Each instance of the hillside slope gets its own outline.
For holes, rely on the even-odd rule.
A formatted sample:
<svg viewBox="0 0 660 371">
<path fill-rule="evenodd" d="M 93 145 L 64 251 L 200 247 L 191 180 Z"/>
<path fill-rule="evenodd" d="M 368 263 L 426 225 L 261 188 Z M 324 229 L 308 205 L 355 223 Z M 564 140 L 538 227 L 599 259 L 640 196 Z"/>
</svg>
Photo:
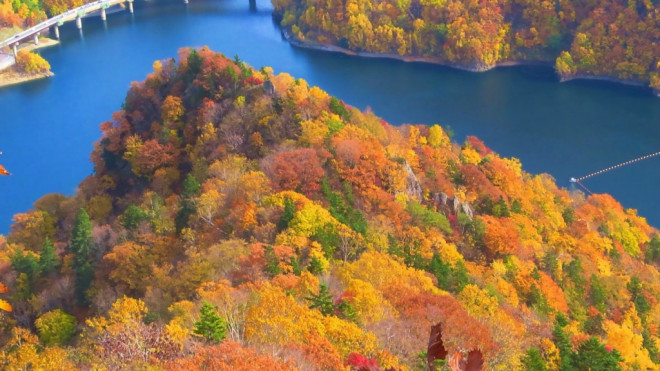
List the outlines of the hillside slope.
<svg viewBox="0 0 660 371">
<path fill-rule="evenodd" d="M 3 311 L 0 362 L 3 368 L 65 369 L 97 367 L 115 369 L 318 369 L 421 369 L 438 366 L 464 370 L 466 362 L 490 369 L 657 369 L 660 314 L 660 238 L 644 219 L 606 195 L 585 196 L 558 188 L 550 176 L 526 174 L 517 159 L 500 157 L 473 136 L 460 146 L 439 126 L 391 126 L 370 112 L 361 112 L 296 78 L 264 68 L 258 71 L 204 48 L 180 50 L 179 61 L 158 61 L 144 82 L 132 84 L 121 110 L 101 126 L 103 135 L 93 151 L 94 174 L 84 180 L 73 198 L 51 193 L 35 203 L 35 209 L 16 216 L 10 234 L 0 241 L 0 280 L 9 288 L 0 305 Z"/>
</svg>

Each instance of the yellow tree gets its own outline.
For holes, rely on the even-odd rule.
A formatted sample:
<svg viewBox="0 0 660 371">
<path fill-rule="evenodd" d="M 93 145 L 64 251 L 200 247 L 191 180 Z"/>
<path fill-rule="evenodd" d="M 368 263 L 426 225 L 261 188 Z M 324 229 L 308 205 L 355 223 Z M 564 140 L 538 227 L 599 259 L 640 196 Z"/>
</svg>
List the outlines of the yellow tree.
<svg viewBox="0 0 660 371">
<path fill-rule="evenodd" d="M 16 63 L 25 73 L 30 74 L 36 74 L 49 72 L 51 67 L 49 63 L 42 57 L 39 54 L 33 53 L 23 49 L 18 52 L 16 59 Z"/>
<path fill-rule="evenodd" d="M 181 98 L 172 95 L 166 97 L 161 106 L 161 116 L 164 123 L 170 127 L 173 124 L 179 121 L 183 116 L 185 112 Z"/>
<path fill-rule="evenodd" d="M 7 312 L 11 312 L 12 311 L 12 307 L 7 301 L 0 299 L 0 309 Z M 6 285 L 0 282 L 0 294 L 8 292 L 8 289 Z"/>
<path fill-rule="evenodd" d="M 62 348 L 56 347 L 50 347 L 42 348 L 39 343 L 37 337 L 28 330 L 20 327 L 15 327 L 12 331 L 11 337 L 0 353 L 0 365 L 3 370 L 11 371 L 34 370 L 44 370 L 63 371 L 72 370 L 76 368 L 74 364 L 68 360 L 66 352 Z"/>
</svg>

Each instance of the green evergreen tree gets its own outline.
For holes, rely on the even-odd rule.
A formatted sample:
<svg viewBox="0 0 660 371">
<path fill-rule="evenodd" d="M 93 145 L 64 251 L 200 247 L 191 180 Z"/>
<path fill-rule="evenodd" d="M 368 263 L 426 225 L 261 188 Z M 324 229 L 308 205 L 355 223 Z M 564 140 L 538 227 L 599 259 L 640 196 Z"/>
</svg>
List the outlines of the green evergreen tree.
<svg viewBox="0 0 660 371">
<path fill-rule="evenodd" d="M 317 228 L 313 237 L 314 240 L 321 244 L 322 249 L 325 255 L 329 259 L 333 259 L 335 251 L 340 242 L 340 238 L 336 230 L 335 226 L 330 223 L 328 223 L 322 227 Z"/>
<path fill-rule="evenodd" d="M 584 331 L 589 334 L 594 335 L 604 335 L 603 322 L 603 317 L 599 312 L 597 315 L 587 318 L 584 323 Z"/>
<path fill-rule="evenodd" d="M 188 174 L 183 183 L 183 189 L 181 193 L 179 204 L 179 210 L 175 219 L 176 229 L 180 231 L 187 226 L 190 216 L 196 212 L 196 207 L 194 201 L 194 196 L 198 193 L 201 188 L 201 186 L 192 174 Z"/>
<path fill-rule="evenodd" d="M 651 264 L 655 263 L 660 265 L 660 239 L 658 236 L 654 236 L 646 245 L 645 252 L 645 259 L 647 263 Z"/>
<path fill-rule="evenodd" d="M 529 294 L 527 300 L 527 304 L 532 306 L 541 313 L 546 314 L 551 310 L 543 294 L 534 282 L 531 286 Z"/>
<path fill-rule="evenodd" d="M 333 297 L 328 288 L 326 284 L 320 284 L 318 294 L 310 293 L 310 296 L 305 298 L 309 303 L 309 307 L 313 309 L 317 309 L 324 315 L 329 316 L 335 314 L 335 306 L 333 302 Z"/>
<path fill-rule="evenodd" d="M 200 319 L 194 325 L 194 333 L 199 335 L 209 342 L 218 343 L 226 337 L 226 329 L 227 331 L 225 320 L 217 314 L 217 308 L 209 303 L 205 301 L 200 310 Z"/>
<path fill-rule="evenodd" d="M 655 340 L 647 329 L 642 330 L 643 343 L 643 347 L 648 350 L 649 356 L 653 362 L 657 364 L 660 363 L 660 352 L 655 341 Z"/>
<path fill-rule="evenodd" d="M 147 220 L 147 216 L 145 212 L 136 205 L 130 205 L 124 212 L 120 219 L 122 226 L 128 230 L 132 230 L 136 228 L 138 224 L 142 221 Z"/>
<path fill-rule="evenodd" d="M 499 199 L 492 207 L 492 212 L 493 216 L 500 217 L 509 217 L 510 215 L 509 209 L 507 204 L 504 200 L 502 196 L 501 195 Z"/>
<path fill-rule="evenodd" d="M 279 260 L 277 256 L 274 251 L 273 246 L 269 245 L 264 246 L 265 253 L 265 257 L 266 263 L 265 270 L 269 273 L 272 278 L 282 272 L 279 265 Z"/>
<path fill-rule="evenodd" d="M 292 257 L 291 256 L 290 261 L 292 268 L 293 274 L 297 275 L 298 277 L 302 273 L 302 269 L 301 268 L 300 263 L 297 257 Z"/>
<path fill-rule="evenodd" d="M 278 220 L 277 227 L 280 232 L 281 231 L 287 228 L 289 223 L 293 219 L 296 210 L 294 201 L 293 201 L 288 197 L 284 199 L 284 209 L 279 221 Z"/>
<path fill-rule="evenodd" d="M 90 286 L 93 278 L 93 269 L 91 263 L 91 256 L 93 244 L 91 233 L 92 228 L 90 219 L 85 210 L 81 208 L 77 214 L 75 219 L 70 246 L 70 250 L 74 253 L 73 268 L 76 275 L 74 292 L 77 301 L 79 305 L 83 306 L 88 304 L 86 296 L 86 292 Z"/>
<path fill-rule="evenodd" d="M 357 314 L 349 302 L 345 300 L 341 300 L 336 306 L 336 311 L 334 312 L 339 312 L 340 316 L 344 319 L 352 322 L 356 322 L 357 318 Z"/>
<path fill-rule="evenodd" d="M 449 291 L 451 288 L 452 274 L 452 270 L 450 265 L 443 262 L 443 261 L 439 254 L 435 252 L 432 257 L 429 263 L 428 269 L 437 279 L 438 283 L 438 287 L 444 290 Z"/>
<path fill-rule="evenodd" d="M 338 115 L 344 119 L 344 121 L 348 121 L 350 118 L 350 113 L 347 109 L 344 104 L 335 97 L 331 97 L 331 99 L 329 103 L 329 107 L 332 113 L 334 113 Z"/>
<path fill-rule="evenodd" d="M 470 283 L 468 272 L 463 261 L 459 259 L 456 263 L 452 273 L 452 287 L 455 292 L 460 293 L 466 285 Z"/>
<path fill-rule="evenodd" d="M 566 207 L 562 213 L 562 216 L 566 224 L 569 224 L 573 222 L 574 220 L 574 212 L 573 208 L 569 207 Z"/>
<path fill-rule="evenodd" d="M 599 278 L 594 274 L 592 274 L 591 279 L 590 292 L 592 304 L 598 309 L 602 312 L 605 312 L 606 308 L 605 301 L 606 303 L 606 292 L 604 287 Z"/>
<path fill-rule="evenodd" d="M 54 245 L 50 239 L 46 238 L 43 245 L 40 255 L 39 262 L 39 266 L 42 277 L 54 271 L 59 265 L 58 255 L 55 251 Z"/>
<path fill-rule="evenodd" d="M 316 257 L 312 257 L 308 266 L 307 267 L 310 273 L 315 274 L 315 275 L 320 273 L 323 271 L 323 267 L 321 261 L 319 261 Z"/>
<path fill-rule="evenodd" d="M 562 328 L 568 324 L 567 319 L 561 314 L 557 314 L 556 321 L 552 333 L 554 337 L 553 341 L 558 349 L 561 359 L 560 370 L 567 371 L 576 370 L 573 366 L 573 355 L 574 355 L 571 342 L 568 336 Z"/>
<path fill-rule="evenodd" d="M 530 348 L 526 353 L 526 355 L 522 358 L 522 362 L 523 366 L 526 371 L 548 371 L 549 369 L 545 361 L 542 357 L 539 351 L 535 348 Z"/>
<path fill-rule="evenodd" d="M 517 199 L 516 199 L 512 201 L 511 208 L 510 208 L 512 213 L 518 213 L 518 214 L 522 213 L 522 206 L 519 200 Z"/>
<path fill-rule="evenodd" d="M 201 70 L 202 62 L 203 62 L 202 58 L 199 54 L 196 49 L 191 49 L 187 59 L 187 66 L 188 68 L 186 76 L 191 81 Z"/>
<path fill-rule="evenodd" d="M 632 300 L 640 316 L 640 317 L 644 317 L 651 307 L 646 298 L 642 293 L 643 289 L 643 283 L 637 276 L 632 276 L 626 287 L 632 296 Z"/>
<path fill-rule="evenodd" d="M 608 351 L 602 343 L 596 337 L 591 337 L 590 339 L 586 340 L 579 344 L 577 351 L 573 358 L 574 365 L 576 370 L 593 370 L 612 371 L 621 370 L 619 362 L 624 361 L 619 352 L 614 349 L 612 351 Z"/>
<path fill-rule="evenodd" d="M 15 249 L 10 257 L 10 261 L 13 269 L 18 273 L 24 273 L 31 284 L 38 275 L 39 275 L 40 271 L 39 260 L 36 254 L 30 251 L 24 251 L 17 249 Z"/>
<path fill-rule="evenodd" d="M 321 192 L 327 200 L 329 204 L 328 210 L 335 219 L 348 226 L 355 231 L 363 235 L 366 235 L 367 225 L 366 219 L 362 213 L 353 206 L 354 198 L 351 186 L 345 181 L 342 186 L 344 193 L 343 198 L 341 193 L 332 190 L 328 181 L 324 178 L 321 184 Z"/>
</svg>

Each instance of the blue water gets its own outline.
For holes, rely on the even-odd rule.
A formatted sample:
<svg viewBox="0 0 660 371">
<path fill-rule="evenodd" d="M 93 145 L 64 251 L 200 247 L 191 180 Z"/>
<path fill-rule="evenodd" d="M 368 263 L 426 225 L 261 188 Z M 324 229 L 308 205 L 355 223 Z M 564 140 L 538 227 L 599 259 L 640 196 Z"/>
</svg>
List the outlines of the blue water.
<svg viewBox="0 0 660 371">
<path fill-rule="evenodd" d="M 406 122 L 449 125 L 460 142 L 468 135 L 477 135 L 501 155 L 520 157 L 525 170 L 535 173 L 546 172 L 552 174 L 561 186 L 568 186 L 568 177 L 578 177 L 607 166 L 660 150 L 660 100 L 645 90 L 598 82 L 559 83 L 550 69 L 526 67 L 502 68 L 479 74 L 460 71 L 438 66 L 359 58 L 292 48 L 282 38 L 270 15 L 272 8 L 267 0 L 257 0 L 257 11 L 250 11 L 247 0 L 192 1 L 187 7 L 181 2 L 159 1 L 137 3 L 134 16 L 127 12 L 109 15 L 106 25 L 98 19 L 85 19 L 82 35 L 71 22 L 61 28 L 62 44 L 41 52 L 50 62 L 55 76 L 49 79 L 0 89 L 0 160 L 14 175 L 0 179 L 0 233 L 8 231 L 13 213 L 26 211 L 42 195 L 53 192 L 72 194 L 80 181 L 92 171 L 88 156 L 100 134 L 99 125 L 119 109 L 131 81 L 142 80 L 150 70 L 154 60 L 174 57 L 180 47 L 206 45 L 229 56 L 237 55 L 254 67 L 271 66 L 278 72 L 287 72 L 322 88 L 361 109 L 368 107 L 394 125 Z M 660 158 L 655 158 L 584 181 L 595 192 L 610 192 L 627 207 L 635 208 L 653 224 L 660 227 L 660 198 L 655 192 L 660 180 Z"/>
</svg>

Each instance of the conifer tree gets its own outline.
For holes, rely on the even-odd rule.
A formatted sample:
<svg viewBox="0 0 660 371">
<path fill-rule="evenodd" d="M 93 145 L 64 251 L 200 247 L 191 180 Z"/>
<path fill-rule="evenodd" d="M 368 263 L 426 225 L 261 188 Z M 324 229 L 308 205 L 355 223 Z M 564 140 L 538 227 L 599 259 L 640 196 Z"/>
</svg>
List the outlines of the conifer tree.
<svg viewBox="0 0 660 371">
<path fill-rule="evenodd" d="M 190 174 L 188 174 L 183 183 L 183 189 L 181 193 L 180 208 L 175 220 L 177 231 L 180 231 L 188 225 L 189 217 L 196 212 L 196 206 L 194 201 L 194 197 L 200 190 L 201 186 L 197 180 Z"/>
<path fill-rule="evenodd" d="M 567 319 L 561 314 L 557 314 L 556 321 L 553 330 L 554 342 L 559 351 L 560 359 L 561 359 L 560 370 L 565 371 L 570 371 L 574 370 L 573 363 L 573 359 L 574 353 L 572 349 L 572 345 L 570 339 L 563 329 L 568 323 Z"/>
<path fill-rule="evenodd" d="M 619 363 L 623 360 L 619 352 L 615 349 L 609 350 L 595 337 L 592 337 L 587 340 L 583 341 L 578 347 L 577 353 L 573 357 L 573 361 L 575 369 L 580 370 L 605 370 L 612 371 L 621 370 Z"/>
<path fill-rule="evenodd" d="M 76 275 L 75 284 L 75 296 L 79 305 L 87 305 L 86 291 L 90 287 L 93 276 L 93 269 L 90 261 L 93 243 L 91 235 L 91 222 L 88 215 L 85 210 L 81 208 L 76 216 L 72 233 L 70 248 L 74 255 L 73 268 Z"/>
<path fill-rule="evenodd" d="M 522 358 L 522 363 L 525 370 L 530 371 L 548 371 L 549 369 L 545 361 L 542 357 L 539 351 L 535 348 L 530 348 L 526 353 L 525 357 Z"/>
<path fill-rule="evenodd" d="M 55 251 L 54 245 L 50 239 L 46 238 L 43 245 L 40 255 L 39 262 L 39 266 L 42 277 L 47 275 L 56 269 L 59 265 L 58 257 Z"/>
<path fill-rule="evenodd" d="M 332 299 L 332 295 L 329 291 L 328 286 L 324 284 L 320 284 L 319 290 L 319 294 L 313 294 L 305 299 L 310 302 L 309 307 L 314 309 L 318 309 L 322 314 L 327 316 L 335 314 L 335 306 Z"/>
<path fill-rule="evenodd" d="M 226 337 L 226 331 L 227 329 L 226 324 L 223 318 L 217 314 L 216 307 L 205 301 L 200 310 L 200 320 L 194 324 L 194 333 L 203 337 L 206 341 L 211 342 L 218 343 Z"/>
</svg>

